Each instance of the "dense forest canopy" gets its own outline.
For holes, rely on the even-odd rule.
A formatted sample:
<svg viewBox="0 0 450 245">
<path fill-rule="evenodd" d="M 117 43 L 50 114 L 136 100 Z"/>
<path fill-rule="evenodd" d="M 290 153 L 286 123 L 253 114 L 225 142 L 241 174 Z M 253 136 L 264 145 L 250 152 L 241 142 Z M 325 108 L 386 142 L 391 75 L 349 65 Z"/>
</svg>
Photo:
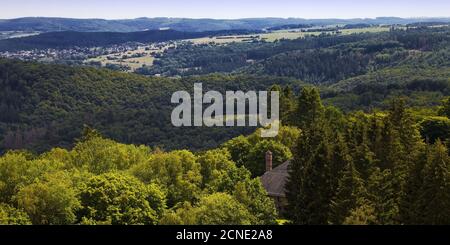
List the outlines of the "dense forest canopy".
<svg viewBox="0 0 450 245">
<path fill-rule="evenodd" d="M 402 99 L 393 100 L 389 110 L 369 113 L 357 112 L 345 114 L 333 107 L 322 105 L 317 88 L 304 87 L 298 97 L 284 93 L 282 108 L 283 122 L 292 126 L 282 128 L 277 138 L 261 138 L 259 132 L 234 138 L 215 149 L 194 153 L 186 150 L 166 152 L 145 146 L 127 145 L 103 138 L 98 132 L 87 127 L 72 149 L 54 148 L 40 155 L 25 151 L 9 151 L 0 158 L 0 222 L 4 224 L 237 224 L 276 224 L 280 217 L 258 178 L 265 170 L 264 156 L 267 151 L 274 152 L 274 167 L 292 158 L 286 187 L 289 209 L 282 217 L 294 224 L 448 224 L 450 203 L 450 158 L 448 154 L 449 100 L 444 103 L 439 111 L 441 117 L 421 120 L 414 110 L 407 109 Z M 434 144 L 428 140 L 433 134 Z M 440 123 L 428 125 L 434 120 Z M 275 85 L 274 90 L 283 89 Z"/>
</svg>

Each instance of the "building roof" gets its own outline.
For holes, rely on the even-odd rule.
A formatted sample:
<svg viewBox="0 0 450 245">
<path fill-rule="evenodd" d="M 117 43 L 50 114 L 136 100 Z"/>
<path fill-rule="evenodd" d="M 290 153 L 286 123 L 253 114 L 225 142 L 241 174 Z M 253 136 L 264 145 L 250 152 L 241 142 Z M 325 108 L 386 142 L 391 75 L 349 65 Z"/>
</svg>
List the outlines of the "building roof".
<svg viewBox="0 0 450 245">
<path fill-rule="evenodd" d="M 288 175 L 288 167 L 290 163 L 290 159 L 284 163 L 278 166 L 272 170 L 267 172 L 262 176 L 261 177 L 261 181 L 269 196 L 284 197 L 286 196 L 285 191 L 285 185 L 287 181 Z"/>
</svg>

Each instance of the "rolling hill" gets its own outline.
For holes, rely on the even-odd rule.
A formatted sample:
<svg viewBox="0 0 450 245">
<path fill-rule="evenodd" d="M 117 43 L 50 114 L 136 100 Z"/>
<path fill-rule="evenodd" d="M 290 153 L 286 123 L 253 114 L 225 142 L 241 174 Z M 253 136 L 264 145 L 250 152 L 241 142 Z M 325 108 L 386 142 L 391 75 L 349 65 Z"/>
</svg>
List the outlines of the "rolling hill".
<svg viewBox="0 0 450 245">
<path fill-rule="evenodd" d="M 339 24 L 343 25 L 348 24 L 409 24 L 417 22 L 450 22 L 450 18 L 415 18 L 407 19 L 392 17 L 381 17 L 373 19 L 325 19 L 277 18 L 255 18 L 228 20 L 214 19 L 163 18 L 143 18 L 119 20 L 89 19 L 54 18 L 38 17 L 27 17 L 23 18 L 4 20 L 0 20 L 0 31 L 38 31 L 43 32 L 66 31 L 91 32 L 132 32 L 157 29 L 162 28 L 168 28 L 181 31 L 210 31 L 240 29 L 248 29 L 248 30 L 269 28 L 286 25 L 334 25 Z"/>
<path fill-rule="evenodd" d="M 26 50 L 52 48 L 56 49 L 60 48 L 81 47 L 88 47 L 103 46 L 126 43 L 129 42 L 140 42 L 144 43 L 155 42 L 162 42 L 171 40 L 175 40 L 197 38 L 212 36 L 229 35 L 237 35 L 253 33 L 256 31 L 240 30 L 206 31 L 204 32 L 186 32 L 171 30 L 148 30 L 150 31 L 132 32 L 125 33 L 121 32 L 77 32 L 73 31 L 53 32 L 44 33 L 39 35 L 10 39 L 0 40 L 0 51 Z"/>
</svg>

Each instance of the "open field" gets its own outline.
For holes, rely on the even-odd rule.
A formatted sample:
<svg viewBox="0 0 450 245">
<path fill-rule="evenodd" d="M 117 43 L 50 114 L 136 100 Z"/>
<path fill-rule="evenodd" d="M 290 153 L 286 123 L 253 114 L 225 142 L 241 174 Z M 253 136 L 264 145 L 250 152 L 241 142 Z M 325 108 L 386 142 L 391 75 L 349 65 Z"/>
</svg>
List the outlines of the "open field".
<svg viewBox="0 0 450 245">
<path fill-rule="evenodd" d="M 279 30 L 271 32 L 259 34 L 232 36 L 208 37 L 192 39 L 181 40 L 175 43 L 184 42 L 190 42 L 196 45 L 213 43 L 215 44 L 224 45 L 229 43 L 240 42 L 264 41 L 271 42 L 283 39 L 296 39 L 314 35 L 319 35 L 323 33 L 338 35 L 347 35 L 368 32 L 373 32 L 371 33 L 389 31 L 389 27 L 375 26 L 376 27 L 348 29 L 340 29 L 338 32 L 334 31 L 326 31 L 322 32 L 318 31 L 312 32 L 305 32 L 300 29 Z M 159 45 L 151 45 L 141 46 L 134 50 L 109 54 L 86 60 L 85 63 L 94 62 L 100 62 L 102 66 L 106 66 L 108 64 L 129 67 L 129 71 L 133 72 L 137 69 L 143 66 L 152 66 L 156 55 L 163 52 L 170 47 L 175 47 L 175 44 Z"/>
<path fill-rule="evenodd" d="M 166 45 L 161 47 L 152 45 L 147 45 L 145 46 L 141 46 L 134 50 L 122 52 L 113 53 L 113 54 L 104 55 L 86 60 L 85 63 L 96 62 L 100 62 L 102 66 L 106 66 L 108 64 L 123 66 L 127 66 L 130 68 L 130 72 L 132 72 L 139 68 L 143 66 L 152 66 L 155 59 L 155 55 L 163 52 L 167 49 L 173 45 Z"/>
<path fill-rule="evenodd" d="M 34 31 L 30 32 L 22 31 L 6 31 L 4 32 L 0 32 L 0 40 L 4 39 L 19 38 L 30 36 L 39 35 L 40 33 L 41 32 Z"/>
<path fill-rule="evenodd" d="M 235 42 L 240 42 L 256 40 L 264 40 L 269 42 L 273 42 L 277 40 L 284 39 L 293 39 L 302 38 L 306 36 L 319 35 L 322 33 L 336 34 L 336 32 L 327 31 L 325 32 L 316 31 L 318 32 L 302 32 L 301 29 L 291 29 L 287 30 L 279 30 L 267 33 L 250 35 L 238 36 L 211 37 L 200 38 L 196 39 L 192 39 L 186 40 L 192 42 L 195 44 L 206 44 L 208 43 L 223 44 Z M 340 29 L 339 31 L 341 35 L 346 35 L 358 33 L 371 32 L 380 32 L 389 31 L 389 27 L 385 26 L 375 26 L 373 27 L 364 28 L 346 29 Z"/>
</svg>

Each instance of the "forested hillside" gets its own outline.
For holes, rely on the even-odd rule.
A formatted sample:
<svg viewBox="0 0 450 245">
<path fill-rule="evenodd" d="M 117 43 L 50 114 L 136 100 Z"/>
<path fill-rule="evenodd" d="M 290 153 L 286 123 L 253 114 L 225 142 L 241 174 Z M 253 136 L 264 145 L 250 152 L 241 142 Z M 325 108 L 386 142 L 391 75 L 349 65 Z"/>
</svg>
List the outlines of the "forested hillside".
<svg viewBox="0 0 450 245">
<path fill-rule="evenodd" d="M 179 128 L 172 126 L 170 118 L 172 110 L 176 105 L 170 103 L 172 93 L 181 90 L 192 91 L 194 82 L 202 82 L 205 90 L 241 90 L 246 91 L 251 89 L 265 90 L 273 84 L 292 85 L 298 88 L 302 83 L 292 79 L 281 79 L 276 77 L 243 75 L 231 76 L 217 74 L 198 77 L 187 77 L 182 79 L 148 78 L 142 76 L 115 72 L 105 69 L 81 68 L 4 60 L 0 60 L 0 120 L 2 140 L 2 149 L 20 149 L 25 148 L 41 151 L 53 146 L 69 147 L 75 138 L 79 137 L 84 124 L 97 129 L 106 136 L 122 142 L 160 146 L 166 149 L 203 149 L 213 147 L 233 136 L 254 131 L 252 127 L 214 128 L 201 127 Z"/>
<path fill-rule="evenodd" d="M 267 42 L 233 43 L 226 45 L 192 45 L 186 44 L 174 49 L 167 50 L 155 61 L 153 66 L 142 68 L 136 72 L 147 75 L 161 74 L 167 76 L 205 74 L 213 72 L 228 72 L 258 74 L 296 78 L 312 84 L 329 84 L 360 75 L 368 74 L 380 70 L 399 66 L 426 68 L 430 67 L 449 68 L 450 27 L 438 28 L 417 28 L 393 30 L 389 32 L 352 34 L 348 35 L 325 35 L 313 36 L 292 40 L 283 40 L 273 43 Z"/>
<path fill-rule="evenodd" d="M 239 35 L 243 34 L 254 33 L 254 31 L 240 30 L 227 30 L 217 31 L 195 32 L 189 32 L 170 30 L 150 30 L 146 31 L 121 33 L 122 32 L 76 32 L 72 31 L 58 32 L 49 32 L 38 35 L 12 39 L 0 40 L 0 51 L 32 50 L 33 49 L 46 49 L 50 48 L 54 49 L 58 49 L 78 47 L 98 47 L 119 44 L 123 44 L 129 42 L 139 42 L 143 43 L 156 42 L 163 42 L 173 40 L 187 39 L 205 37 L 219 35 Z"/>
<path fill-rule="evenodd" d="M 292 224 L 449 224 L 450 192 L 450 159 L 448 155 L 450 99 L 440 107 L 440 123 L 429 126 L 434 117 L 425 118 L 416 111 L 406 108 L 403 99 L 393 100 L 388 111 L 360 112 L 344 114 L 336 108 L 323 105 L 316 88 L 303 88 L 299 96 L 292 96 L 288 89 L 276 86 L 271 89 L 282 91 L 282 121 L 291 127 L 283 127 L 276 138 L 262 139 L 258 131 L 247 137 L 240 136 L 226 142 L 216 149 L 195 153 L 186 150 L 166 152 L 145 146 L 125 145 L 104 138 L 87 126 L 72 149 L 54 148 L 40 155 L 24 151 L 11 151 L 0 157 L 0 223 L 5 224 L 214 224 L 276 224 L 279 217 L 288 218 Z M 264 156 L 269 149 L 274 155 L 274 167 L 292 158 L 289 170 L 290 176 L 286 187 L 289 207 L 284 217 L 277 214 L 273 201 L 267 194 L 258 178 L 265 170 Z M 437 133 L 431 142 L 429 132 Z"/>
<path fill-rule="evenodd" d="M 228 20 L 208 19 L 172 18 L 143 18 L 119 20 L 89 19 L 81 19 L 59 18 L 30 17 L 5 20 L 0 20 L 0 31 L 39 31 L 43 32 L 64 31 L 95 32 L 128 32 L 139 31 L 163 28 L 169 28 L 181 31 L 212 31 L 223 30 L 244 29 L 251 30 L 290 25 L 308 24 L 313 25 L 348 24 L 357 24 L 361 23 L 372 24 L 409 24 L 419 22 L 450 22 L 449 18 L 422 18 L 406 19 L 390 17 L 371 19 L 315 19 L 310 19 L 290 18 L 286 19 L 280 18 L 255 18 Z"/>
</svg>

